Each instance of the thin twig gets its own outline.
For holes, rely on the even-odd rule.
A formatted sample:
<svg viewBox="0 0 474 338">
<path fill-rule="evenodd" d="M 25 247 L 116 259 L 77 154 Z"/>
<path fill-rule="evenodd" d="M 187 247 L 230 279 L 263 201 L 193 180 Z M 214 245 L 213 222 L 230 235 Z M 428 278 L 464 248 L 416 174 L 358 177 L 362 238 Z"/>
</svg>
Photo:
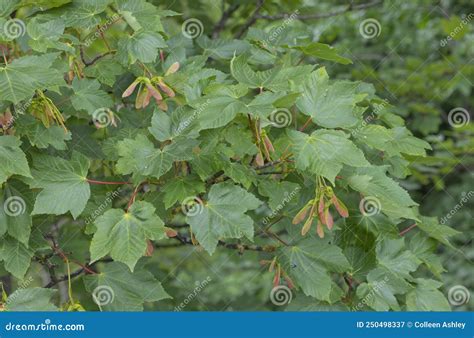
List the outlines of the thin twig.
<svg viewBox="0 0 474 338">
<path fill-rule="evenodd" d="M 369 3 L 357 5 L 353 5 L 351 4 L 344 8 L 333 12 L 302 15 L 297 15 L 294 19 L 301 20 L 310 20 L 327 18 L 353 11 L 363 10 L 372 7 L 382 4 L 383 0 L 382 1 L 378 0 L 379 1 L 374 1 Z M 263 15 L 257 14 L 256 19 L 274 20 L 285 19 L 291 16 L 291 13 L 282 13 L 274 15 Z"/>
<path fill-rule="evenodd" d="M 235 4 L 233 5 L 232 5 L 225 11 L 223 13 L 220 20 L 214 28 L 212 35 L 213 40 L 214 39 L 218 38 L 221 32 L 225 27 L 226 24 L 228 20 L 235 11 L 239 8 L 239 4 Z"/>
<path fill-rule="evenodd" d="M 264 3 L 264 0 L 258 0 L 257 5 L 257 7 L 253 13 L 242 27 L 235 37 L 238 38 L 239 38 L 246 32 L 248 28 L 254 24 L 258 18 L 259 13 Z"/>
</svg>

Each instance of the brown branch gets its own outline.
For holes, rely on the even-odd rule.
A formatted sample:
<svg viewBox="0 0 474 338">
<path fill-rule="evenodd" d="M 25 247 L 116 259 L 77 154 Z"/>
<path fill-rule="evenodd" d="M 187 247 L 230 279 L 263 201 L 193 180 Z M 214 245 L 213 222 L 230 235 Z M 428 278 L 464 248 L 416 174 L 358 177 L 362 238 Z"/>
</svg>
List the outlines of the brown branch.
<svg viewBox="0 0 474 338">
<path fill-rule="evenodd" d="M 239 4 L 234 4 L 229 7 L 226 11 L 224 11 L 221 18 L 217 24 L 214 28 L 212 35 L 213 40 L 214 39 L 218 38 L 221 32 L 225 27 L 226 24 L 228 20 L 235 11 L 239 8 Z"/>
<path fill-rule="evenodd" d="M 88 62 L 85 58 L 83 46 L 81 46 L 79 47 L 80 51 L 80 56 L 82 61 L 86 67 L 93 65 L 96 62 L 100 59 L 108 55 L 113 53 L 113 51 L 108 51 L 104 53 L 98 55 L 89 61 Z"/>
<path fill-rule="evenodd" d="M 403 236 L 417 226 L 416 222 L 415 224 L 413 224 L 400 232 L 399 235 L 402 236 Z"/>
<path fill-rule="evenodd" d="M 51 288 L 57 284 L 61 282 L 66 281 L 70 278 L 72 279 L 79 276 L 83 274 L 91 274 L 87 271 L 94 271 L 89 269 L 99 263 L 108 263 L 114 261 L 109 258 L 105 258 L 90 264 L 86 264 L 79 269 L 71 273 L 69 278 L 67 274 L 55 279 L 50 281 L 44 288 Z M 269 246 L 250 245 L 234 243 L 226 243 L 222 241 L 219 241 L 218 245 L 225 248 L 235 250 L 239 250 L 239 252 L 249 251 L 264 252 L 271 252 L 275 251 L 278 247 L 267 245 Z M 178 234 L 174 237 L 171 237 L 181 242 L 176 245 L 172 244 L 168 245 L 153 244 L 157 248 L 165 248 L 178 247 L 184 245 L 194 245 L 191 239 L 185 236 Z"/>
<path fill-rule="evenodd" d="M 247 29 L 251 26 L 257 21 L 259 13 L 263 5 L 265 0 L 258 0 L 257 5 L 257 7 L 253 13 L 249 18 L 247 21 L 236 35 L 237 36 L 234 37 L 239 38 L 247 31 Z"/>
<path fill-rule="evenodd" d="M 357 5 L 350 4 L 346 8 L 331 12 L 325 13 L 301 15 L 297 15 L 294 19 L 301 20 L 310 20 L 327 18 L 343 14 L 348 12 L 362 10 L 382 4 L 384 0 L 374 1 L 369 3 Z M 285 19 L 291 16 L 291 13 L 282 13 L 274 15 L 261 15 L 257 14 L 256 19 L 274 20 Z"/>
</svg>

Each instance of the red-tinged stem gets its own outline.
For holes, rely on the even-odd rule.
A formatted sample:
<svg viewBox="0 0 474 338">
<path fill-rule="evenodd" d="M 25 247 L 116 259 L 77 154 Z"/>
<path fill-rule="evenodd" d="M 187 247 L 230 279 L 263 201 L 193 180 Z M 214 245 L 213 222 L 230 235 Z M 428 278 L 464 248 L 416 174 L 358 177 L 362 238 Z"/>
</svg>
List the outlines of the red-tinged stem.
<svg viewBox="0 0 474 338">
<path fill-rule="evenodd" d="M 407 228 L 403 230 L 398 234 L 401 236 L 403 236 L 415 227 L 417 226 L 416 222 L 415 224 L 413 224 Z"/>
<path fill-rule="evenodd" d="M 135 189 L 129 201 L 126 209 L 128 213 L 128 211 L 129 209 L 134 202 L 139 189 L 140 188 L 142 184 L 139 184 Z"/>
<path fill-rule="evenodd" d="M 301 131 L 301 132 L 305 130 L 306 128 L 310 123 L 312 118 L 310 117 L 309 117 L 302 127 L 298 130 Z"/>
<path fill-rule="evenodd" d="M 113 182 L 99 181 L 91 179 L 86 179 L 87 182 L 92 184 L 107 185 L 118 185 L 129 184 L 133 184 L 130 182 L 123 182 L 125 181 L 117 182 Z"/>
</svg>

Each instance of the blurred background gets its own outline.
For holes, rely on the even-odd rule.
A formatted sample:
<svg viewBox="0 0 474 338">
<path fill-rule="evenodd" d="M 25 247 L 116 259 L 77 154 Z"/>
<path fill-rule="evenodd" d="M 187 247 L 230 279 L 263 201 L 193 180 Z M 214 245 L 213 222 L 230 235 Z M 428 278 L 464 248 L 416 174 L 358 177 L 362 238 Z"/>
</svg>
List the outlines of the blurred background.
<svg viewBox="0 0 474 338">
<path fill-rule="evenodd" d="M 334 46 L 340 54 L 352 60 L 352 64 L 344 65 L 309 57 L 305 61 L 326 67 L 330 77 L 364 81 L 374 85 L 378 95 L 388 100 L 395 112 L 405 119 L 407 126 L 415 135 L 428 141 L 434 148 L 425 159 L 416 161 L 411 168 L 411 176 L 403 177 L 402 184 L 421 206 L 421 212 L 426 215 L 439 217 L 442 223 L 450 226 L 461 232 L 454 240 L 455 250 L 444 246 L 438 248 L 439 259 L 431 263 L 437 267 L 445 286 L 444 294 L 457 284 L 474 291 L 473 246 L 474 223 L 472 216 L 474 208 L 474 149 L 472 115 L 474 100 L 472 94 L 474 78 L 474 2 L 468 0 L 446 1 L 306 1 L 282 0 L 250 1 L 183 0 L 167 2 L 166 7 L 155 1 L 160 7 L 183 13 L 183 17 L 171 17 L 165 20 L 166 29 L 179 35 L 182 21 L 193 18 L 202 22 L 203 34 L 218 44 L 218 38 L 229 39 L 240 37 L 252 43 L 255 36 L 276 36 L 272 43 L 289 46 L 297 40 L 316 41 Z M 180 247 L 164 249 L 158 261 L 149 264 L 159 264 L 163 286 L 175 296 L 174 300 L 160 303 L 159 308 L 146 310 L 282 310 L 268 302 L 272 276 L 258 264 L 259 258 L 257 253 L 218 250 L 212 257 L 193 248 Z M 311 310 L 311 305 L 295 299 L 286 310 Z M 452 310 L 474 310 L 472 296 L 471 301 Z"/>
</svg>

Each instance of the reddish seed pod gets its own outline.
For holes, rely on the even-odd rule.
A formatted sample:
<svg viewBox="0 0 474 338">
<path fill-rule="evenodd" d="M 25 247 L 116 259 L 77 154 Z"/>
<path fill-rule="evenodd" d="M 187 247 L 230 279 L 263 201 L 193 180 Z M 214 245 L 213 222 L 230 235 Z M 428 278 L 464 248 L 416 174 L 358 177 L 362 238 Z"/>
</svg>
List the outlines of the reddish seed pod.
<svg viewBox="0 0 474 338">
<path fill-rule="evenodd" d="M 332 228 L 334 223 L 332 215 L 328 209 L 326 209 L 324 214 L 325 218 L 325 222 L 329 230 L 333 229 Z"/>
<path fill-rule="evenodd" d="M 165 76 L 172 74 L 178 71 L 180 66 L 179 62 L 176 62 L 172 64 L 168 69 L 165 74 Z"/>
<path fill-rule="evenodd" d="M 174 91 L 167 85 L 166 85 L 162 79 L 161 78 L 158 82 L 158 85 L 163 92 L 170 97 L 174 97 L 175 95 Z"/>
<path fill-rule="evenodd" d="M 275 150 L 272 143 L 270 139 L 265 135 L 264 140 L 266 147 L 270 152 L 275 152 Z"/>
<path fill-rule="evenodd" d="M 136 80 L 123 92 L 122 97 L 123 98 L 130 96 L 134 91 L 139 82 L 139 81 Z"/>
<path fill-rule="evenodd" d="M 322 225 L 321 222 L 318 221 L 316 231 L 318 235 L 320 238 L 324 238 L 324 230 Z"/>
<path fill-rule="evenodd" d="M 348 210 L 346 206 L 335 196 L 337 195 L 333 195 L 332 197 L 332 201 L 336 209 L 340 215 L 341 217 L 346 218 L 349 216 Z"/>
<path fill-rule="evenodd" d="M 157 88 L 156 88 L 152 85 L 147 83 L 146 86 L 148 90 L 149 90 L 151 94 L 155 99 L 155 100 L 159 101 L 163 99 L 162 95 L 160 93 Z"/>
<path fill-rule="evenodd" d="M 307 205 L 301 209 L 293 219 L 292 222 L 292 224 L 298 224 L 302 222 L 306 217 L 310 208 L 310 205 Z"/>
<path fill-rule="evenodd" d="M 303 228 L 302 226 L 301 235 L 304 236 L 305 236 L 310 229 L 313 222 L 314 218 L 310 216 L 306 221 L 304 224 Z"/>
</svg>

